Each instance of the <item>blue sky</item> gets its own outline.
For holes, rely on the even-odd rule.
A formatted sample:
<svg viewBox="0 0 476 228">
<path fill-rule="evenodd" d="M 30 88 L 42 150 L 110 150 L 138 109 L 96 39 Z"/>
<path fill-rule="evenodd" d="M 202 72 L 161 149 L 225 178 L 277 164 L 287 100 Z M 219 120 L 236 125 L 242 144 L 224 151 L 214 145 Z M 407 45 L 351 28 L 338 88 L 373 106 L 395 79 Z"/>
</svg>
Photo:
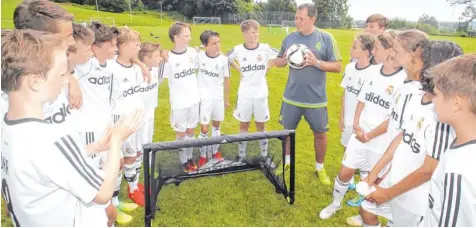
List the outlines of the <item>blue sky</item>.
<svg viewBox="0 0 476 228">
<path fill-rule="evenodd" d="M 436 19 L 440 21 L 457 21 L 461 13 L 464 10 L 464 6 L 457 6 L 453 8 L 450 5 L 446 0 L 348 0 L 349 4 L 350 4 L 349 13 L 355 20 L 365 20 L 368 15 L 375 13 L 381 13 L 390 18 L 397 17 L 402 17 L 412 21 L 418 20 L 419 16 L 425 13 L 431 16 L 435 16 Z M 295 0 L 299 4 L 305 2 L 313 2 L 310 0 Z"/>
</svg>

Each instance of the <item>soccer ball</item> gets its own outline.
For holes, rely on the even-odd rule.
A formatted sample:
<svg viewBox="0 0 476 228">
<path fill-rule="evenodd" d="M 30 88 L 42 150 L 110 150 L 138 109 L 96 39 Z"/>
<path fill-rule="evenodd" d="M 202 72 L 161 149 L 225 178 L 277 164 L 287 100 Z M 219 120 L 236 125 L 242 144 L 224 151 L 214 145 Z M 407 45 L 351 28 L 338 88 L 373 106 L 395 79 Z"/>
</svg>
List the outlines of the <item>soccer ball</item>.
<svg viewBox="0 0 476 228">
<path fill-rule="evenodd" d="M 292 46 L 287 49 L 286 55 L 287 61 L 290 66 L 291 67 L 295 69 L 303 69 L 304 67 L 304 62 L 305 58 L 304 58 L 306 54 L 309 50 L 305 45 L 301 44 L 293 44 Z"/>
</svg>

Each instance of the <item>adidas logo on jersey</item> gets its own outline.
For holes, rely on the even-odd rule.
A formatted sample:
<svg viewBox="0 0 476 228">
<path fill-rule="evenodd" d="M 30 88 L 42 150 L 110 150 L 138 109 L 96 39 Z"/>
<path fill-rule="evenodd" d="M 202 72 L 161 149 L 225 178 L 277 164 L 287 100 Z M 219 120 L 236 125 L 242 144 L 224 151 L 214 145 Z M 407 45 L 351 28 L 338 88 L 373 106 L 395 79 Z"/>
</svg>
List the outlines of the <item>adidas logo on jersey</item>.
<svg viewBox="0 0 476 228">
<path fill-rule="evenodd" d="M 241 67 L 241 72 L 242 72 L 245 73 L 243 72 L 256 71 L 264 70 L 266 69 L 266 65 L 258 65 L 256 64 L 252 65 L 251 64 L 245 67 Z"/>
<path fill-rule="evenodd" d="M 45 119 L 47 122 L 57 124 L 63 123 L 66 119 L 67 116 L 71 114 L 70 110 L 70 105 L 67 105 L 63 103 L 63 105 L 59 110 L 59 112 L 57 112 L 51 116 Z"/>
<path fill-rule="evenodd" d="M 409 134 L 405 129 L 404 131 L 403 138 L 403 142 L 409 145 L 414 153 L 419 153 L 420 151 L 420 147 L 421 147 L 419 143 L 417 143 L 415 138 L 414 137 L 414 133 Z"/>
<path fill-rule="evenodd" d="M 198 69 L 192 68 L 187 69 L 189 70 L 183 70 L 183 71 L 179 73 L 175 73 L 174 76 L 174 78 L 179 79 L 177 78 L 185 77 L 195 74 L 196 74 L 197 70 Z"/>
<path fill-rule="evenodd" d="M 88 81 L 93 84 L 102 85 L 111 83 L 110 82 L 110 78 L 105 76 L 103 76 L 99 78 L 92 77 L 88 78 Z"/>
<path fill-rule="evenodd" d="M 365 99 L 370 102 L 372 102 L 386 109 L 388 109 L 390 108 L 390 104 L 388 101 L 384 101 L 386 100 L 380 98 L 380 95 L 376 96 L 375 97 L 375 93 L 367 93 Z"/>
<path fill-rule="evenodd" d="M 346 89 L 347 91 L 356 95 L 358 95 L 360 91 L 360 90 L 357 89 L 352 86 L 347 86 Z"/>
<path fill-rule="evenodd" d="M 135 93 L 147 92 L 148 91 L 155 88 L 157 86 L 157 82 L 146 87 L 134 86 L 136 87 L 131 87 L 123 92 L 123 97 L 127 97 L 129 95 L 133 95 Z"/>
<path fill-rule="evenodd" d="M 213 77 L 219 77 L 219 74 L 214 72 L 209 71 L 204 69 L 202 69 L 199 71 L 203 74 Z"/>
</svg>

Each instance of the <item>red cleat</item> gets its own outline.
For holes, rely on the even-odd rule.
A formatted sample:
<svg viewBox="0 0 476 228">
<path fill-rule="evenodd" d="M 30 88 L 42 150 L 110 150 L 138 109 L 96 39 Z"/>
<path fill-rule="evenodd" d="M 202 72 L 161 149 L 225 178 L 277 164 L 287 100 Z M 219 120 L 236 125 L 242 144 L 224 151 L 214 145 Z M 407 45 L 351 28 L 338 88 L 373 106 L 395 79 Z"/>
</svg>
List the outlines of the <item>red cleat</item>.
<svg viewBox="0 0 476 228">
<path fill-rule="evenodd" d="M 191 159 L 189 159 L 187 165 L 190 172 L 192 172 L 198 170 L 198 168 L 195 162 Z"/>
<path fill-rule="evenodd" d="M 222 156 L 221 152 L 216 152 L 218 153 L 213 154 L 213 158 L 217 160 L 224 160 L 223 156 Z"/>
<path fill-rule="evenodd" d="M 128 194 L 129 198 L 135 203 L 141 206 L 144 206 L 145 202 L 144 203 L 144 198 L 145 198 L 143 193 L 138 190 L 140 189 L 137 189 L 132 192 L 133 193 L 129 192 Z"/>
<path fill-rule="evenodd" d="M 207 162 L 208 161 L 207 158 L 203 157 L 200 157 L 198 165 L 198 167 L 200 167 L 204 166 Z"/>
</svg>

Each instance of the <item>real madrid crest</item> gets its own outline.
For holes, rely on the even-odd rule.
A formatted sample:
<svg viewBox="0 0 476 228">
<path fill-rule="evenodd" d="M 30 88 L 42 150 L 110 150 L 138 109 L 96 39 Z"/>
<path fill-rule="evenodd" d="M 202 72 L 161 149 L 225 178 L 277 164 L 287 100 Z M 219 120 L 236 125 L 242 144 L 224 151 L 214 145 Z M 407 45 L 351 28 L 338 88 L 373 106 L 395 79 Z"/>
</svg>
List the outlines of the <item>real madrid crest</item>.
<svg viewBox="0 0 476 228">
<path fill-rule="evenodd" d="M 392 85 L 389 85 L 386 90 L 386 91 L 389 95 L 393 94 L 394 88 Z"/>
<path fill-rule="evenodd" d="M 176 63 L 176 67 L 179 67 L 181 65 L 178 63 Z"/>
<path fill-rule="evenodd" d="M 417 123 L 417 127 L 416 125 L 418 131 L 419 130 L 420 130 L 423 124 L 424 120 L 423 116 Z"/>
<path fill-rule="evenodd" d="M 400 93 L 396 98 L 395 103 L 398 103 L 400 99 L 401 95 Z"/>
<path fill-rule="evenodd" d="M 258 61 L 262 61 L 263 58 L 262 57 L 260 54 L 258 54 L 257 59 Z"/>
<path fill-rule="evenodd" d="M 193 63 L 193 58 L 191 56 L 189 59 L 190 63 L 194 64 Z"/>
<path fill-rule="evenodd" d="M 219 68 L 219 66 L 220 65 L 216 64 L 215 68 L 218 72 Z"/>
</svg>

